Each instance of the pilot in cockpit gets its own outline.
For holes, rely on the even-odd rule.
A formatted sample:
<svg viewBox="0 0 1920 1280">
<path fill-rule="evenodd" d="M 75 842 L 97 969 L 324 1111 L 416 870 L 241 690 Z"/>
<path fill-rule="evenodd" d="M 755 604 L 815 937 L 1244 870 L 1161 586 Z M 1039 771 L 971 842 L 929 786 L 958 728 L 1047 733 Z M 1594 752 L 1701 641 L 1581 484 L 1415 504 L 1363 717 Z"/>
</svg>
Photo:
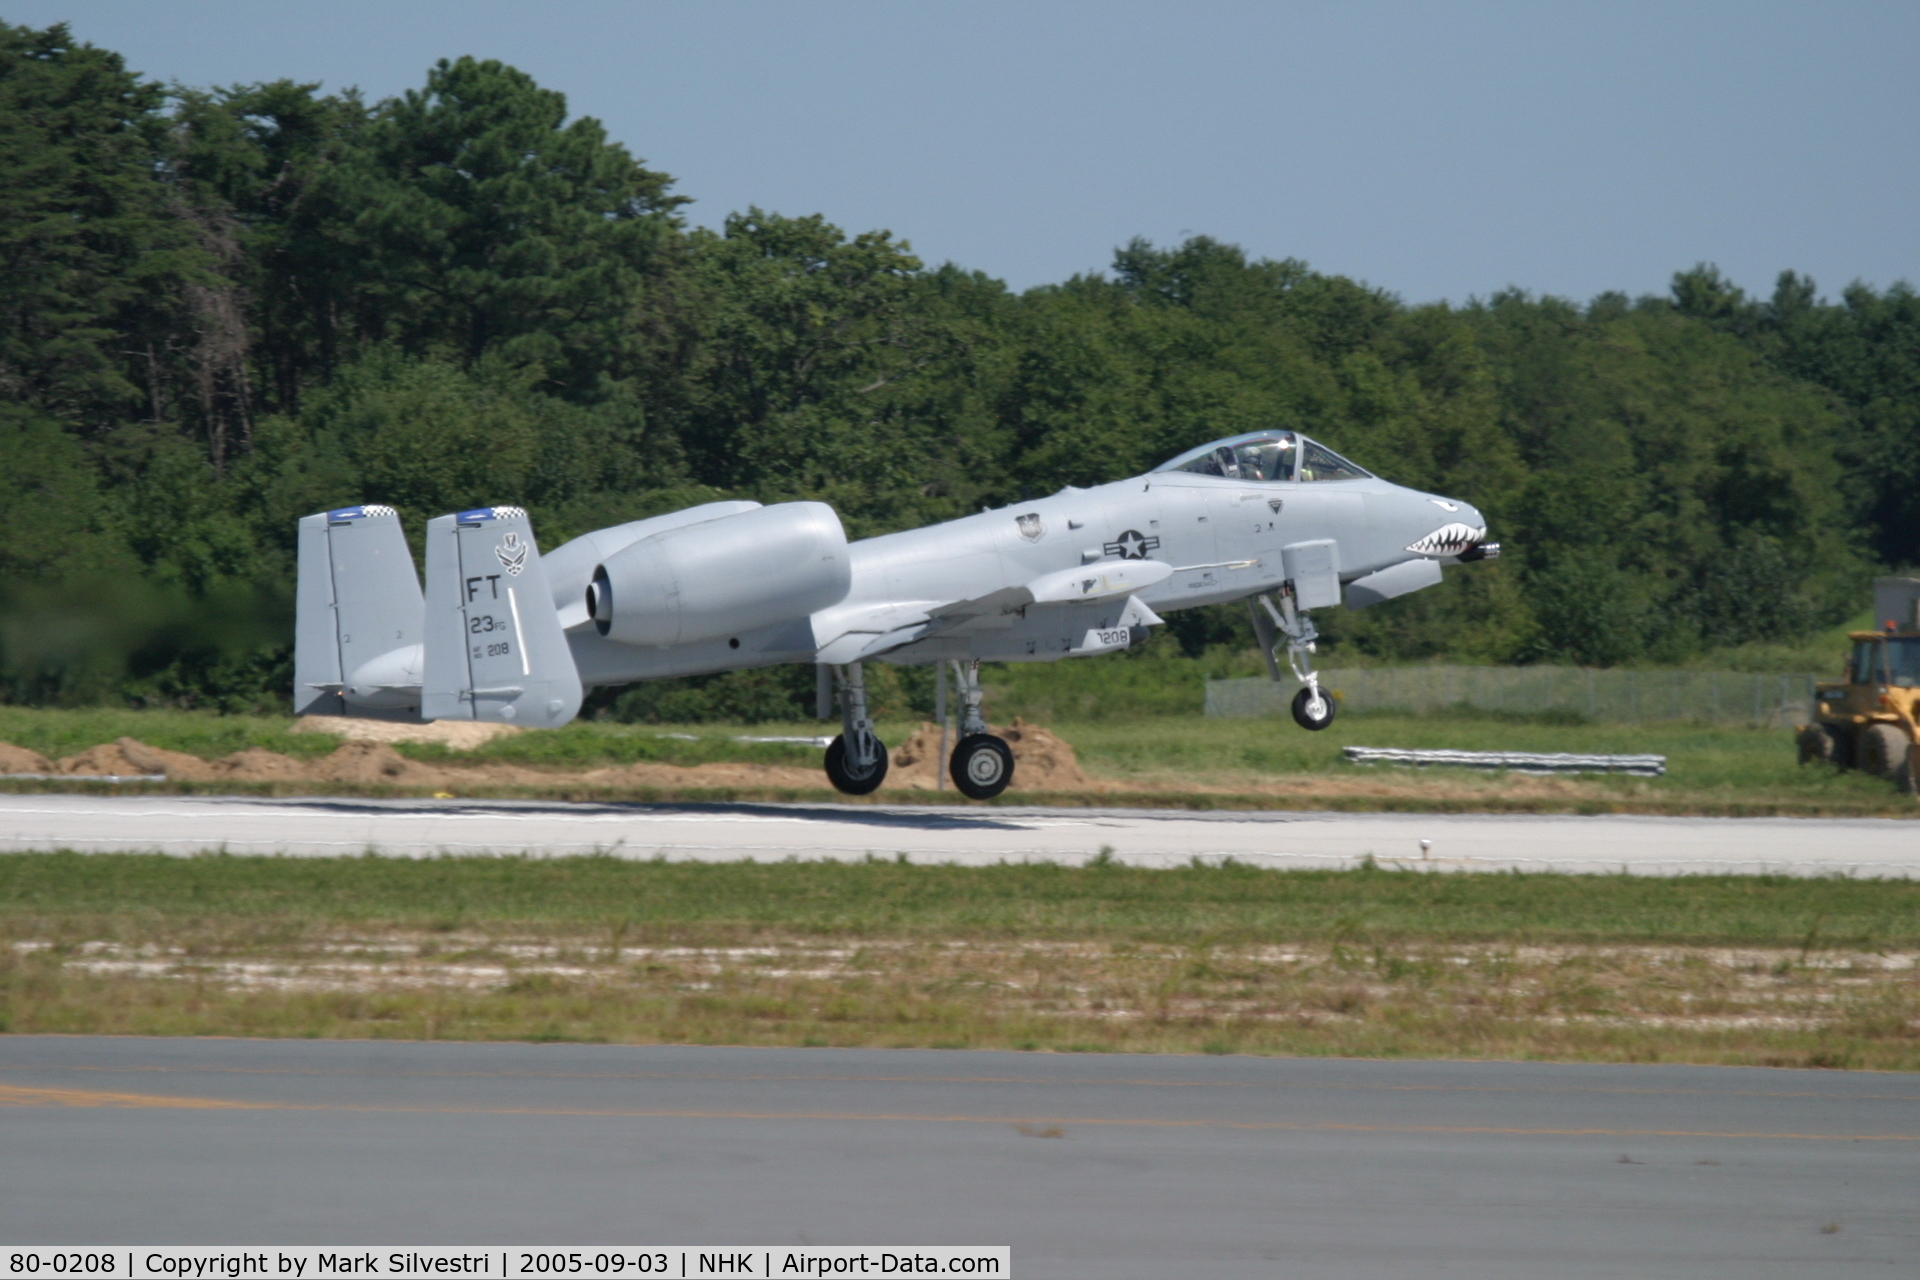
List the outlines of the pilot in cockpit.
<svg viewBox="0 0 1920 1280">
<path fill-rule="evenodd" d="M 1215 442 L 1182 454 L 1156 469 L 1161 472 L 1180 471 L 1237 480 L 1266 481 L 1317 481 L 1367 479 L 1371 474 L 1314 441 L 1288 431 L 1264 431 Z"/>
<path fill-rule="evenodd" d="M 1292 432 L 1266 432 L 1215 443 L 1175 459 L 1161 468 L 1241 480 L 1285 481 L 1294 479 L 1297 442 Z"/>
</svg>

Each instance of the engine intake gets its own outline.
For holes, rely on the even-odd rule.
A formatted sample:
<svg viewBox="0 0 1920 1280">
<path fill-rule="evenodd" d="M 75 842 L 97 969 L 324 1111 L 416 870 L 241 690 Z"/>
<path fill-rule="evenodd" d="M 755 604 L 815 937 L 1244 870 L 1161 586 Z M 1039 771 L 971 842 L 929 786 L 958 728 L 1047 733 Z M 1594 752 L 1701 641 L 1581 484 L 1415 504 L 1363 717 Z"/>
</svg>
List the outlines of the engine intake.
<svg viewBox="0 0 1920 1280">
<path fill-rule="evenodd" d="M 780 504 L 663 532 L 632 543 L 596 567 L 586 591 L 586 607 L 600 635 L 631 645 L 664 646 L 716 638 L 804 617 L 844 599 L 851 585 L 851 564 L 844 530 L 833 508 L 817 501 Z"/>
</svg>

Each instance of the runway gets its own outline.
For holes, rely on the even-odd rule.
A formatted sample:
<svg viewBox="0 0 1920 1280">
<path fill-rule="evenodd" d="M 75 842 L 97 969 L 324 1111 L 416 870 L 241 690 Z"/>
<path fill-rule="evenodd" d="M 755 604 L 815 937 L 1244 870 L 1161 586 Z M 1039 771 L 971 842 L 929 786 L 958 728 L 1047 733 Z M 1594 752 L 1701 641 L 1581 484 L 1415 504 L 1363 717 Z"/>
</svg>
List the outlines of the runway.
<svg viewBox="0 0 1920 1280">
<path fill-rule="evenodd" d="M 1720 1068 L 613 1046 L 0 1037 L 0 1236 L 31 1243 L 407 1244 L 610 1243 L 1010 1244 L 1017 1277 L 1356 1277 L 1421 1275 L 1743 1277 L 1910 1273 L 1920 1262 L 1920 1082 L 1905 1076 Z"/>
<path fill-rule="evenodd" d="M 0 850 L 156 851 L 186 855 L 210 850 L 294 856 L 488 854 L 559 856 L 606 853 L 621 857 L 720 860 L 907 858 L 916 861 L 972 864 L 1043 859 L 1077 863 L 1108 849 L 1121 861 L 1151 867 L 1230 857 L 1269 867 L 1353 867 L 1369 856 L 1381 863 L 1442 870 L 1843 875 L 1910 878 L 1920 873 L 1920 822 L 1886 819 L 1773 819 L 1234 812 L 851 805 L 673 804 L 16 794 L 0 796 Z"/>
</svg>

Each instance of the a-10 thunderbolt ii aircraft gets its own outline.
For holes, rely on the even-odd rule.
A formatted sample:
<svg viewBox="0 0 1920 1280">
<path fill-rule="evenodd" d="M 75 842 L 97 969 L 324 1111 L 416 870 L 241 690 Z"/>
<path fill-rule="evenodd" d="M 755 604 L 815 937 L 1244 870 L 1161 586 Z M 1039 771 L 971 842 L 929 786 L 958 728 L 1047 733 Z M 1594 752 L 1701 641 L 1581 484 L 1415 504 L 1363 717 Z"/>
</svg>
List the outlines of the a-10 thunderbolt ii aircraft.
<svg viewBox="0 0 1920 1280">
<path fill-rule="evenodd" d="M 1246 600 L 1273 679 L 1281 681 L 1280 649 L 1300 684 L 1292 715 L 1306 729 L 1326 728 L 1335 710 L 1311 667 L 1316 632 L 1308 611 L 1340 604 L 1358 608 L 1439 583 L 1443 565 L 1497 557 L 1484 517 L 1470 504 L 1389 484 L 1296 431 L 1267 430 L 1216 441 L 1183 453 L 1145 475 L 849 544 L 836 513 L 824 503 L 717 502 L 588 533 L 542 556 L 525 511 L 506 505 L 442 515 L 426 525 L 424 598 L 394 509 L 370 504 L 315 514 L 300 520 L 295 700 L 297 713 L 560 726 L 577 715 L 585 688 L 796 662 L 818 667 L 823 718 L 832 684 L 844 728 L 826 752 L 825 770 L 837 790 L 864 795 L 882 784 L 889 760 L 868 716 L 863 663 L 952 663 L 965 714 L 948 769 L 962 794 L 985 800 L 1012 781 L 1013 755 L 982 718 L 980 661 L 1046 661 L 1110 652 L 1142 643 L 1167 610 Z"/>
</svg>

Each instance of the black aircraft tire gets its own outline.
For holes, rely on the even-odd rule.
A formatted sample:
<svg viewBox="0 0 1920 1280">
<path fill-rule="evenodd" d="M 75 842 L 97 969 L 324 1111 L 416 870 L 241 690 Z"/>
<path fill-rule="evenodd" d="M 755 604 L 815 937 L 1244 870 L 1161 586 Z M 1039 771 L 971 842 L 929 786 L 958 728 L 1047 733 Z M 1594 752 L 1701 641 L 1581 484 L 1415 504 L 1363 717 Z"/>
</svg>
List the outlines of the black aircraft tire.
<svg viewBox="0 0 1920 1280">
<path fill-rule="evenodd" d="M 1291 709 L 1293 717 L 1300 726 L 1311 731 L 1324 730 L 1334 721 L 1337 707 L 1332 697 L 1324 691 L 1320 691 L 1321 714 L 1315 717 L 1310 706 L 1313 700 L 1314 690 L 1302 687 L 1292 700 Z"/>
<path fill-rule="evenodd" d="M 866 795 L 877 789 L 883 782 L 888 772 L 889 760 L 884 744 L 875 739 L 880 749 L 877 762 L 863 773 L 856 774 L 849 769 L 844 735 L 836 736 L 826 751 L 824 765 L 829 781 L 840 792 L 852 795 Z"/>
<path fill-rule="evenodd" d="M 963 795 L 976 800 L 992 799 L 1006 790 L 1013 778 L 1014 762 L 1012 752 L 1004 740 L 990 734 L 971 734 L 962 738 L 956 747 L 950 761 L 950 774 L 957 788 Z"/>
</svg>

